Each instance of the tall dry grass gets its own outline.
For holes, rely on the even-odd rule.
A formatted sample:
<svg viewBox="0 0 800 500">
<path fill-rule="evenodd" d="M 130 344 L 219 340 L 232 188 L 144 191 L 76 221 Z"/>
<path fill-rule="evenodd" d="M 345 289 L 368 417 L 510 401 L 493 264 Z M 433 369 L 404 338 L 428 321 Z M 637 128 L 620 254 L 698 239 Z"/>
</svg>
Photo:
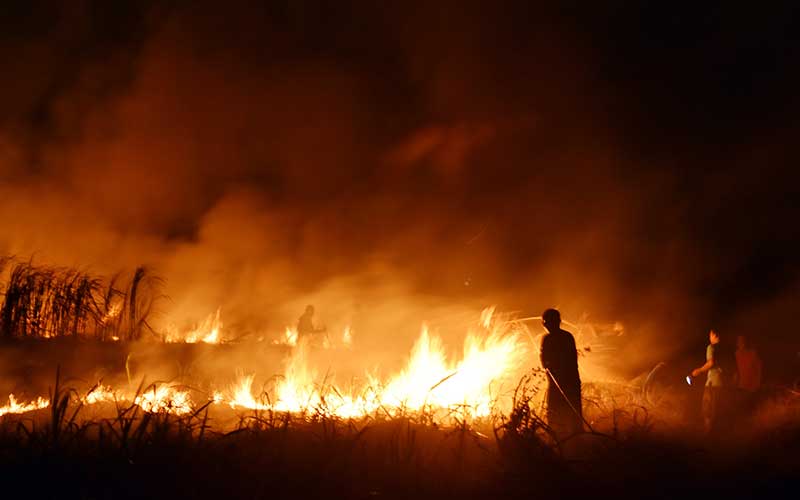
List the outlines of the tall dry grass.
<svg viewBox="0 0 800 500">
<path fill-rule="evenodd" d="M 33 264 L 33 261 L 16 262 L 12 257 L 0 258 L 0 273 L 8 269 L 8 276 L 3 288 L 0 309 L 0 335 L 4 338 L 47 338 L 66 337 L 99 340 L 137 340 L 148 334 L 154 333 L 148 320 L 158 300 L 163 297 L 161 290 L 163 281 L 143 267 L 136 268 L 126 281 L 121 273 L 105 279 L 77 269 Z"/>
</svg>

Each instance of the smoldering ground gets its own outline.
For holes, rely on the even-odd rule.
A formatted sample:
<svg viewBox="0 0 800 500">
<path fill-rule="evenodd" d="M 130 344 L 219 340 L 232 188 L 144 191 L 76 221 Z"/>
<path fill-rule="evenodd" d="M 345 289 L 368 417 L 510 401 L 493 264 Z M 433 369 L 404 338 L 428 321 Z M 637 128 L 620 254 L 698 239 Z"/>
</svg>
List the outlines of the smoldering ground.
<svg viewBox="0 0 800 500">
<path fill-rule="evenodd" d="M 2 45 L 4 75 L 0 97 L 0 249 L 5 253 L 108 273 L 144 263 L 167 280 L 163 321 L 192 322 L 221 307 L 228 330 L 257 335 L 292 324 L 306 303 L 316 303 L 320 320 L 334 326 L 362 317 L 357 339 L 381 349 L 406 351 L 423 320 L 449 314 L 456 318 L 490 304 L 532 316 L 555 304 L 567 318 L 623 324 L 630 340 L 622 344 L 617 365 L 630 375 L 702 343 L 707 326 L 755 335 L 766 350 L 797 352 L 791 315 L 797 304 L 797 246 L 793 138 L 797 70 L 789 62 L 798 49 L 788 36 L 797 18 L 789 3 L 754 16 L 730 6 L 664 10 L 621 3 L 614 7 L 541 6 L 517 1 L 500 6 L 458 3 L 383 5 L 304 1 L 238 5 L 82 2 L 31 2 L 4 7 Z"/>
</svg>

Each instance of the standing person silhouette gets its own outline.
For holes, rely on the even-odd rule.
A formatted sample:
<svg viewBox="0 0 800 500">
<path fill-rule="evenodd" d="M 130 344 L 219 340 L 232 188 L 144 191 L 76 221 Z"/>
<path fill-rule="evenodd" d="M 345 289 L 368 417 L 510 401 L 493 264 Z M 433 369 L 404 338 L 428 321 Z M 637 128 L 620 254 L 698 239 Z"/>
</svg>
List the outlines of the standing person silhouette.
<svg viewBox="0 0 800 500">
<path fill-rule="evenodd" d="M 736 378 L 737 388 L 747 393 L 752 394 L 758 391 L 761 385 L 762 375 L 762 361 L 756 349 L 752 347 L 744 335 L 737 335 L 737 349 L 735 353 L 737 369 L 736 372 Z"/>
<path fill-rule="evenodd" d="M 735 352 L 736 368 L 735 377 L 737 410 L 742 413 L 738 416 L 745 416 L 751 414 L 756 406 L 758 398 L 758 394 L 762 381 L 762 370 L 763 364 L 759 354 L 744 335 L 738 335 L 736 339 L 737 348 Z"/>
<path fill-rule="evenodd" d="M 571 333 L 560 328 L 561 318 L 559 311 L 555 309 L 547 309 L 542 316 L 543 324 L 548 333 L 544 336 L 541 344 L 540 357 L 542 367 L 547 371 L 548 379 L 548 384 L 546 396 L 546 415 L 548 424 L 558 435 L 567 436 L 583 431 L 581 388 L 581 382 L 578 369 L 577 356 L 577 351 L 574 338 Z"/>
<path fill-rule="evenodd" d="M 316 333 L 317 334 L 326 332 L 326 328 L 315 328 L 313 320 L 315 310 L 313 305 L 307 305 L 304 313 L 299 317 L 297 325 L 298 340 L 303 338 L 312 339 Z"/>
</svg>

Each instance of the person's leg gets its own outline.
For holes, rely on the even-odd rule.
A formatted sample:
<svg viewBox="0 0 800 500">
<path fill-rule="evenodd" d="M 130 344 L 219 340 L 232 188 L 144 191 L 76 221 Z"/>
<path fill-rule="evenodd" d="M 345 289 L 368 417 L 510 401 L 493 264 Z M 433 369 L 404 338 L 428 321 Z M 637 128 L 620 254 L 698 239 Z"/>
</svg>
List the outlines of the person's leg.
<svg viewBox="0 0 800 500">
<path fill-rule="evenodd" d="M 717 389 L 718 397 L 717 408 L 715 414 L 715 427 L 724 435 L 728 435 L 736 430 L 738 426 L 735 424 L 739 421 L 736 398 L 738 390 L 730 386 L 724 386 Z"/>
<path fill-rule="evenodd" d="M 704 432 L 708 435 L 713 428 L 716 406 L 716 392 L 712 386 L 705 386 L 704 389 L 702 403 L 702 409 Z"/>
<path fill-rule="evenodd" d="M 547 424 L 554 432 L 559 439 L 563 439 L 573 434 L 573 422 L 575 414 L 559 389 L 553 386 L 548 388 L 547 401 Z"/>
<path fill-rule="evenodd" d="M 580 388 L 572 391 L 571 398 L 571 403 L 572 429 L 573 433 L 579 433 L 585 431 L 584 426 L 584 422 L 582 414 L 582 400 Z"/>
</svg>

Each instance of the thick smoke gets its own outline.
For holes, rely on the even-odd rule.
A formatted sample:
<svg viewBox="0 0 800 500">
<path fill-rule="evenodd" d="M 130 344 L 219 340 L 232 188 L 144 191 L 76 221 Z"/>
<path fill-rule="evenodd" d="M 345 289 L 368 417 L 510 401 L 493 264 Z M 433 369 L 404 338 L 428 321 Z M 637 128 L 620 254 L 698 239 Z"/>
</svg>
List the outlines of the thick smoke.
<svg viewBox="0 0 800 500">
<path fill-rule="evenodd" d="M 498 9 L 461 5 L 386 7 L 306 1 L 255 6 L 109 6 L 87 2 L 77 9 L 33 3 L 8 14 L 1 47 L 5 64 L 0 127 L 0 252 L 107 273 L 144 264 L 168 280 L 162 320 L 186 324 L 220 308 L 230 335 L 272 335 L 294 322 L 306 303 L 316 303 L 320 320 L 335 329 L 355 323 L 356 338 L 380 350 L 405 352 L 423 319 L 453 330 L 486 304 L 530 316 L 557 305 L 567 319 L 626 326 L 618 363 L 633 374 L 700 342 L 710 325 L 772 339 L 791 339 L 788 312 L 797 287 L 796 232 L 790 198 L 797 188 L 788 181 L 791 130 L 772 107 L 759 111 L 759 96 L 773 90 L 769 83 L 789 78 L 778 59 L 767 83 L 753 83 L 753 94 L 717 95 L 714 70 L 684 76 L 682 55 L 694 54 L 688 68 L 729 53 L 724 30 L 716 45 L 677 46 L 674 53 L 646 45 L 630 22 L 651 23 L 658 13 L 561 12 L 521 5 Z M 771 18 L 752 28 L 753 44 L 773 28 Z M 739 127 L 715 116 L 737 116 L 726 105 L 743 110 Z M 719 71 L 744 72 L 721 59 Z"/>
</svg>

